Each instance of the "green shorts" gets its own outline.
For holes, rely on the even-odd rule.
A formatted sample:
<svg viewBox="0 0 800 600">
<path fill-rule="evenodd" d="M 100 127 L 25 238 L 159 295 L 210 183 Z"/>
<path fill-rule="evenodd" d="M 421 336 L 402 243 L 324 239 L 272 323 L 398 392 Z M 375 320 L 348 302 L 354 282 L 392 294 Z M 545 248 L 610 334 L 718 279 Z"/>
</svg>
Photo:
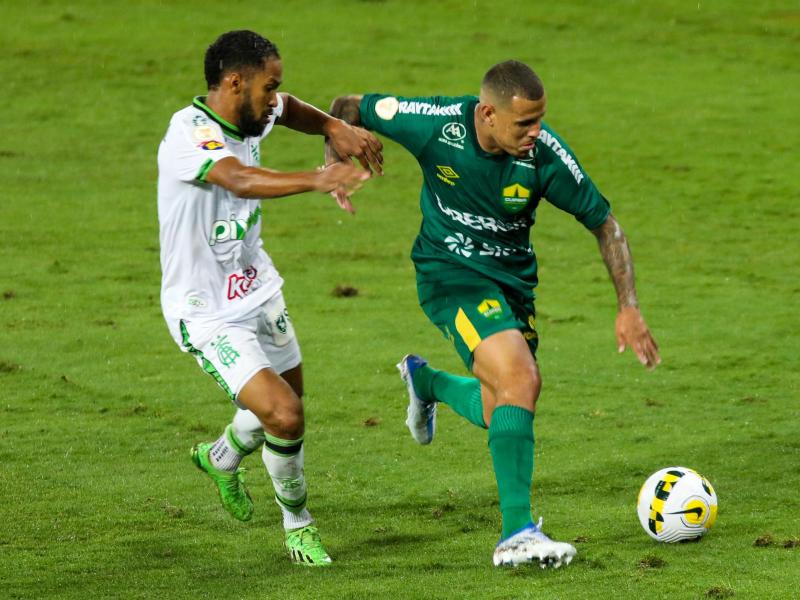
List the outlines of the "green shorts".
<svg viewBox="0 0 800 600">
<path fill-rule="evenodd" d="M 434 277 L 417 273 L 417 288 L 420 305 L 427 316 L 454 345 L 464 364 L 471 370 L 474 350 L 482 340 L 495 333 L 510 329 L 517 329 L 522 333 L 534 358 L 538 345 L 538 335 L 535 328 L 535 310 L 533 292 L 524 293 L 501 285 L 476 273 L 465 270 Z"/>
</svg>

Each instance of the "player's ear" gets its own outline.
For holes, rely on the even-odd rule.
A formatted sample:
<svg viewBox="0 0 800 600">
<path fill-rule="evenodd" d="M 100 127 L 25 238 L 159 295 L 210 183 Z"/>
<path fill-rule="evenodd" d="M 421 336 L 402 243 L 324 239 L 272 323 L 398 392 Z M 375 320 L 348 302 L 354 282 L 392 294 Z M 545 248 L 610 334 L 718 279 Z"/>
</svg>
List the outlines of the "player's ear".
<svg viewBox="0 0 800 600">
<path fill-rule="evenodd" d="M 490 104 L 486 103 L 480 103 L 478 107 L 478 112 L 479 116 L 484 123 L 490 126 L 494 125 L 496 110 L 494 106 Z"/>
<path fill-rule="evenodd" d="M 225 80 L 229 86 L 232 91 L 237 94 L 241 92 L 244 86 L 244 82 L 243 81 L 240 73 L 236 72 L 230 72 L 225 78 Z"/>
</svg>

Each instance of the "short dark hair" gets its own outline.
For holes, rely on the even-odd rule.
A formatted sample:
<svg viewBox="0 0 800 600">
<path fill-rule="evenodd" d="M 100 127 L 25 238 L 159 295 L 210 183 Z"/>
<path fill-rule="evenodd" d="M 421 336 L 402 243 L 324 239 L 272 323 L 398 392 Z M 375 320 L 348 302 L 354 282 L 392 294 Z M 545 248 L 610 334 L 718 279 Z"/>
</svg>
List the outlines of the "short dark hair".
<svg viewBox="0 0 800 600">
<path fill-rule="evenodd" d="M 218 87 L 225 72 L 237 69 L 247 69 L 260 68 L 270 58 L 280 58 L 277 47 L 271 42 L 257 33 L 247 30 L 235 30 L 220 35 L 206 50 L 204 64 L 205 78 L 209 89 Z"/>
<path fill-rule="evenodd" d="M 524 63 L 514 60 L 508 60 L 495 65 L 485 74 L 481 85 L 482 89 L 486 89 L 495 95 L 503 102 L 508 102 L 514 95 L 530 100 L 540 100 L 544 94 L 544 87 L 542 81 L 534 71 Z"/>
</svg>

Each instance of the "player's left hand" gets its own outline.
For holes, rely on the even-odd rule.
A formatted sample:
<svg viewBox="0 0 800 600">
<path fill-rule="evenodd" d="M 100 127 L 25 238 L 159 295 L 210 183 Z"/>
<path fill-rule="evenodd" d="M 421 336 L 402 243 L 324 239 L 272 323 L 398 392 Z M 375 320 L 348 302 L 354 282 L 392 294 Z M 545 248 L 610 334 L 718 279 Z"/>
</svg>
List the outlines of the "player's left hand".
<svg viewBox="0 0 800 600">
<path fill-rule="evenodd" d="M 637 307 L 627 306 L 620 309 L 617 315 L 615 329 L 619 353 L 624 352 L 625 348 L 630 346 L 640 362 L 650 369 L 661 363 L 658 347 Z"/>
<path fill-rule="evenodd" d="M 346 211 L 350 214 L 355 214 L 355 208 L 350 199 L 350 196 L 344 188 L 340 187 L 335 190 L 329 193 L 335 199 L 338 206 L 342 209 Z"/>
<path fill-rule="evenodd" d="M 347 190 L 344 186 L 339 186 L 329 192 L 330 196 L 334 199 L 339 207 L 350 214 L 355 214 L 355 208 L 351 200 L 352 192 Z M 318 170 L 322 170 L 338 162 L 345 162 L 349 163 L 349 161 L 343 161 L 335 159 L 331 157 L 327 160 L 325 165 L 318 167 Z"/>
<path fill-rule="evenodd" d="M 351 200 L 352 192 L 348 191 L 344 186 L 339 186 L 329 193 L 336 202 L 339 207 L 352 215 L 356 214 L 355 208 Z M 317 168 L 320 170 L 338 162 L 351 162 L 348 160 L 342 160 L 334 157 L 332 153 L 328 152 L 329 148 L 326 142 L 326 165 Z"/>
<path fill-rule="evenodd" d="M 383 147 L 381 142 L 370 132 L 362 128 L 350 125 L 339 119 L 333 121 L 327 133 L 328 141 L 333 151 L 340 157 L 354 158 L 359 161 L 364 169 L 382 175 L 383 173 L 382 165 L 383 161 L 382 151 Z"/>
</svg>

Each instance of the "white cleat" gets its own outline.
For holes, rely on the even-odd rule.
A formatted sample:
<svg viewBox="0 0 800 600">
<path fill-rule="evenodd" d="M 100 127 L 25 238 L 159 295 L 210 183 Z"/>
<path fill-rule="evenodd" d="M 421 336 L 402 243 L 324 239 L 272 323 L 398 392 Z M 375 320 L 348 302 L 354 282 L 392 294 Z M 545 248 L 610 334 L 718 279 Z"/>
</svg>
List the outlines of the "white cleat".
<svg viewBox="0 0 800 600">
<path fill-rule="evenodd" d="M 423 445 L 431 444 L 435 431 L 437 402 L 424 402 L 416 393 L 413 384 L 413 375 L 417 369 L 427 364 L 425 360 L 415 355 L 408 354 L 396 365 L 407 388 L 409 399 L 406 423 L 414 440 Z"/>
<path fill-rule="evenodd" d="M 541 531 L 542 518 L 536 525 L 531 524 L 523 529 L 500 542 L 494 551 L 493 562 L 495 566 L 516 566 L 521 564 L 537 562 L 543 568 L 558 568 L 563 565 L 568 565 L 576 554 L 576 549 L 568 543 L 553 541 Z"/>
</svg>

